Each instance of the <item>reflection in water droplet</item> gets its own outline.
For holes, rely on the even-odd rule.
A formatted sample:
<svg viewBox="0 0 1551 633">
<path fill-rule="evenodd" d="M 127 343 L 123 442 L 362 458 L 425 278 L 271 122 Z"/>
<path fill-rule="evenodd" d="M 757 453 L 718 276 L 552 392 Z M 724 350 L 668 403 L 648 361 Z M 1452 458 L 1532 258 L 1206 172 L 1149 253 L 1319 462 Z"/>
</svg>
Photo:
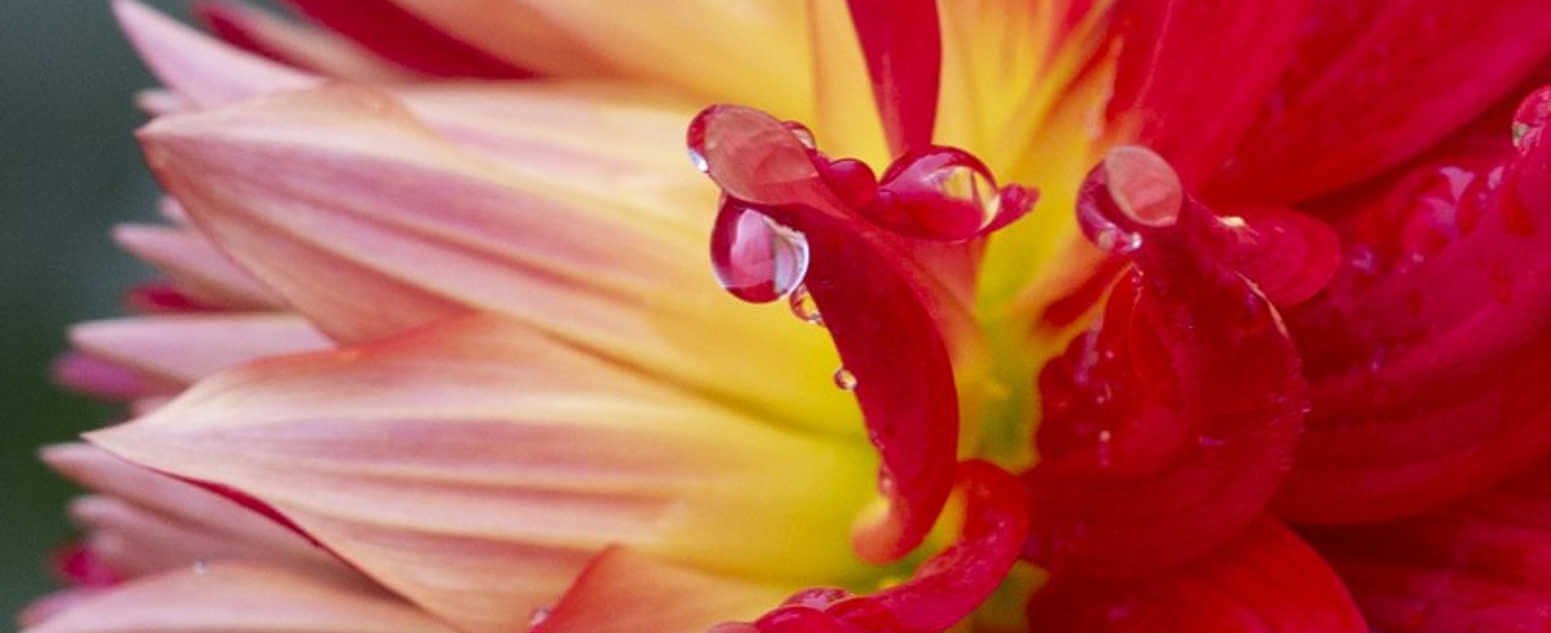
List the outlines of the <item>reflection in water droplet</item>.
<svg viewBox="0 0 1551 633">
<path fill-rule="evenodd" d="M 1184 202 L 1182 185 L 1172 167 L 1158 155 L 1145 148 L 1134 146 L 1123 146 L 1111 150 L 1102 162 L 1089 173 L 1079 194 L 1077 212 L 1079 226 L 1089 240 L 1101 250 L 1118 255 L 1132 254 L 1143 247 L 1143 231 L 1173 226 L 1177 220 Z"/>
<path fill-rule="evenodd" d="M 789 306 L 794 316 L 805 322 L 816 325 L 824 326 L 823 317 L 816 302 L 805 285 L 798 285 L 788 296 Z"/>
<path fill-rule="evenodd" d="M 858 381 L 855 375 L 850 371 L 844 367 L 840 367 L 835 372 L 833 376 L 833 380 L 836 387 L 849 392 L 854 391 L 858 385 Z"/>
<path fill-rule="evenodd" d="M 865 210 L 878 223 L 905 234 L 936 239 L 968 239 L 989 226 L 1001 211 L 1001 195 L 987 168 L 975 157 L 960 150 L 944 147 L 935 147 L 904 156 L 894 162 L 884 174 L 879 189 L 879 203 Z"/>
<path fill-rule="evenodd" d="M 711 255 L 713 272 L 721 285 L 733 295 L 746 301 L 763 303 L 773 301 L 787 294 L 801 283 L 807 271 L 810 255 L 807 241 L 803 235 L 779 224 L 752 207 L 730 198 L 725 198 L 716 219 L 711 238 Z"/>
<path fill-rule="evenodd" d="M 1551 122 L 1551 86 L 1546 86 L 1534 91 L 1521 102 L 1514 115 L 1511 126 L 1511 132 L 1514 146 L 1522 152 L 1526 152 L 1539 143 L 1545 133 L 1545 129 Z"/>
</svg>

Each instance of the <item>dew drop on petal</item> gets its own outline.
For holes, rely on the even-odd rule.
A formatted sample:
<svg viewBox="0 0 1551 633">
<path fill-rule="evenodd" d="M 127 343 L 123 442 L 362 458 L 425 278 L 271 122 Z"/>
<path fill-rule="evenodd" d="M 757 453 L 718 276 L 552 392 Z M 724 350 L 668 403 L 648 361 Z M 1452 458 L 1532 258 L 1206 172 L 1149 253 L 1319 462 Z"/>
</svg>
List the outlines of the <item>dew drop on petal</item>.
<svg viewBox="0 0 1551 633">
<path fill-rule="evenodd" d="M 204 575 L 208 573 L 209 569 L 209 564 L 206 560 L 200 559 L 194 562 L 192 566 L 192 571 L 197 575 Z"/>
<path fill-rule="evenodd" d="M 1079 195 L 1077 210 L 1079 226 L 1090 241 L 1103 251 L 1119 255 L 1132 254 L 1142 247 L 1144 230 L 1172 226 L 1177 220 L 1183 204 L 1183 189 L 1176 173 L 1161 156 L 1145 148 L 1134 146 L 1123 146 L 1111 150 L 1087 178 Z"/>
<path fill-rule="evenodd" d="M 836 387 L 848 392 L 854 391 L 858 385 L 858 381 L 855 375 L 849 370 L 844 367 L 840 367 L 835 372 L 833 376 L 833 381 Z"/>
<path fill-rule="evenodd" d="M 789 306 L 794 316 L 807 323 L 824 326 L 824 320 L 817 304 L 805 285 L 798 285 L 788 296 Z"/>
<path fill-rule="evenodd" d="M 884 174 L 879 189 L 879 203 L 867 209 L 868 215 L 878 223 L 905 234 L 934 239 L 968 239 L 989 226 L 998 215 L 1001 204 L 1000 192 L 986 167 L 975 157 L 961 150 L 944 147 L 932 147 L 925 150 L 910 153 L 896 160 Z"/>
<path fill-rule="evenodd" d="M 779 224 L 753 207 L 731 198 L 724 198 L 714 226 L 711 238 L 711 255 L 713 271 L 719 283 L 733 295 L 746 301 L 760 303 L 773 301 L 789 293 L 801 283 L 806 274 L 810 256 L 808 243 L 802 234 Z"/>
<path fill-rule="evenodd" d="M 1541 141 L 1548 123 L 1551 123 L 1551 86 L 1546 86 L 1534 91 L 1521 102 L 1513 117 L 1511 130 L 1514 146 L 1522 152 L 1526 152 Z"/>
<path fill-rule="evenodd" d="M 530 628 L 537 627 L 551 616 L 551 609 L 542 606 L 533 609 L 530 614 L 528 623 Z"/>
</svg>

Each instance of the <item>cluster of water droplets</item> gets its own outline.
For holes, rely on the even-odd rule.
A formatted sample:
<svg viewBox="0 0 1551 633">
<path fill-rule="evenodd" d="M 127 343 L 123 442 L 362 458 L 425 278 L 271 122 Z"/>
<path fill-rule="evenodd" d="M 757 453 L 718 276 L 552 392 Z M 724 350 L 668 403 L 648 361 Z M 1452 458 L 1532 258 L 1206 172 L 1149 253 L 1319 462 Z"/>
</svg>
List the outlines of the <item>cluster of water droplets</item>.
<svg viewBox="0 0 1551 633">
<path fill-rule="evenodd" d="M 1551 122 L 1551 86 L 1546 86 L 1535 91 L 1524 99 L 1514 114 L 1511 126 L 1511 135 L 1515 147 L 1525 153 L 1543 140 L 1545 129 Z"/>
</svg>

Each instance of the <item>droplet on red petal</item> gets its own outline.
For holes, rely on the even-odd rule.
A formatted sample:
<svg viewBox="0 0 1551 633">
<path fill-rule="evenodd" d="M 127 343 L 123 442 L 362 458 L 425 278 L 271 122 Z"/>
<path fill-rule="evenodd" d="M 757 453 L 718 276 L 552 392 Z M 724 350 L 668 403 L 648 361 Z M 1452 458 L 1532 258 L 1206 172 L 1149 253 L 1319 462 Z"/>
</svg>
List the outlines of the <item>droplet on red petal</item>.
<svg viewBox="0 0 1551 633">
<path fill-rule="evenodd" d="M 815 136 L 807 126 L 797 121 L 786 121 L 782 123 L 798 140 L 801 144 L 809 149 L 815 149 L 817 145 Z"/>
<path fill-rule="evenodd" d="M 877 196 L 878 182 L 873 170 L 865 163 L 856 159 L 849 158 L 831 161 L 820 170 L 825 181 L 839 198 L 851 209 L 862 209 L 871 204 Z"/>
<path fill-rule="evenodd" d="M 968 239 L 978 234 L 995 220 L 1000 210 L 1000 192 L 986 167 L 975 157 L 961 150 L 943 147 L 932 147 L 902 156 L 884 174 L 874 203 L 860 210 L 881 225 L 909 236 L 942 240 Z"/>
<path fill-rule="evenodd" d="M 1526 152 L 1541 141 L 1546 127 L 1551 121 L 1551 86 L 1546 86 L 1535 91 L 1523 100 L 1513 116 L 1511 131 L 1514 146 L 1522 152 Z"/>
<path fill-rule="evenodd" d="M 1307 300 L 1327 285 L 1342 261 L 1340 238 L 1329 225 L 1319 219 L 1281 207 L 1236 208 L 1238 215 L 1222 219 L 1241 236 L 1235 261 L 1239 270 L 1257 284 L 1262 292 L 1278 306 L 1288 306 Z"/>
<path fill-rule="evenodd" d="M 1142 247 L 1143 229 L 1170 226 L 1176 221 L 1183 201 L 1183 189 L 1177 174 L 1162 158 L 1150 150 L 1134 146 L 1122 146 L 1111 151 L 1089 176 L 1080 193 L 1077 208 L 1079 226 L 1090 241 L 1103 251 L 1124 256 Z"/>
<path fill-rule="evenodd" d="M 781 225 L 752 207 L 729 197 L 724 199 L 716 219 L 711 238 L 711 255 L 713 271 L 719 283 L 733 295 L 746 301 L 760 303 L 773 301 L 788 294 L 801 283 L 807 272 L 810 256 L 807 242 L 802 234 Z"/>
</svg>

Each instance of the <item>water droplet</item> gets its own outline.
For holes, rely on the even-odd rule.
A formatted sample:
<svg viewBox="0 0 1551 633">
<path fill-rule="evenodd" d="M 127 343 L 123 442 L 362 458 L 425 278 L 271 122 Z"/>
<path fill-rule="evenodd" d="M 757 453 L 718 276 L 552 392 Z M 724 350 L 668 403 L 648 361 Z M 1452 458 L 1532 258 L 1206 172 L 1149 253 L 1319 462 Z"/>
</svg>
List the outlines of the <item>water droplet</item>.
<svg viewBox="0 0 1551 633">
<path fill-rule="evenodd" d="M 753 207 L 731 198 L 724 198 L 711 235 L 711 255 L 713 272 L 721 285 L 733 295 L 746 301 L 762 303 L 776 300 L 790 292 L 803 281 L 807 271 L 810 255 L 808 243 L 802 234 L 779 224 Z"/>
<path fill-rule="evenodd" d="M 1546 86 L 1534 91 L 1521 102 L 1514 115 L 1511 127 L 1513 143 L 1521 152 L 1527 152 L 1541 141 L 1546 127 L 1551 121 L 1551 86 Z"/>
<path fill-rule="evenodd" d="M 798 140 L 801 144 L 810 149 L 816 149 L 816 141 L 812 132 L 808 127 L 801 123 L 796 121 L 786 121 L 781 124 L 788 129 Z"/>
<path fill-rule="evenodd" d="M 965 239 L 975 236 L 995 220 L 1001 209 L 1002 196 L 987 168 L 974 156 L 954 148 L 935 147 L 903 156 L 894 162 L 882 177 L 877 203 L 865 210 L 874 221 L 905 234 L 934 239 Z"/>
<path fill-rule="evenodd" d="M 836 387 L 848 392 L 854 391 L 858 385 L 858 381 L 855 375 L 850 371 L 844 367 L 840 367 L 835 372 L 833 376 L 833 381 Z"/>
<path fill-rule="evenodd" d="M 1102 250 L 1119 255 L 1128 255 L 1140 249 L 1144 241 L 1143 232 L 1171 226 L 1176 222 L 1184 204 L 1183 189 L 1177 175 L 1169 164 L 1151 150 L 1134 146 L 1123 146 L 1111 150 L 1102 162 L 1090 172 L 1079 193 L 1077 208 L 1077 217 L 1080 228 L 1092 243 Z"/>
<path fill-rule="evenodd" d="M 209 569 L 209 563 L 203 559 L 198 559 L 193 563 L 192 568 L 193 572 L 197 575 L 203 575 L 208 573 Z"/>
<path fill-rule="evenodd" d="M 789 306 L 794 316 L 807 323 L 824 326 L 824 320 L 817 304 L 805 285 L 799 284 L 788 296 Z"/>
<path fill-rule="evenodd" d="M 688 147 L 687 154 L 691 163 L 696 169 L 702 173 L 709 173 L 709 165 L 706 157 L 693 147 Z"/>
</svg>

